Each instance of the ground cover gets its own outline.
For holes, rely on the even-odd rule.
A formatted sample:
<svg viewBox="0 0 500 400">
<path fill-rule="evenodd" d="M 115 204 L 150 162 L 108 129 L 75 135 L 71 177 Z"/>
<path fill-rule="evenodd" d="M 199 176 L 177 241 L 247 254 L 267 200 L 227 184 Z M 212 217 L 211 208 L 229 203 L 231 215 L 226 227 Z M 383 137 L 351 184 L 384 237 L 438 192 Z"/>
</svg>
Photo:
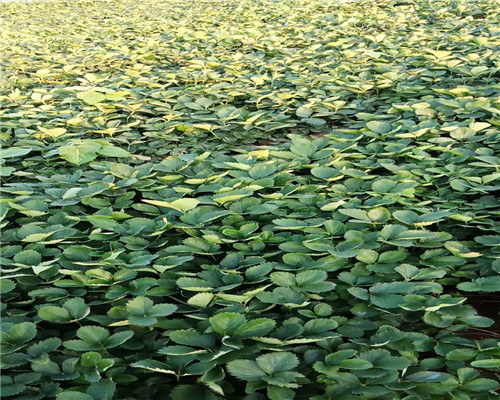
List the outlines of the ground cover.
<svg viewBox="0 0 500 400">
<path fill-rule="evenodd" d="M 319 1 L 244 2 L 118 1 L 3 3 L 4 87 L 1 98 L 2 220 L 2 396 L 19 399 L 96 400 L 129 399 L 263 399 L 490 400 L 498 397 L 500 357 L 497 297 L 500 287 L 499 167 L 500 113 L 498 1 L 364 1 L 346 4 Z"/>
</svg>

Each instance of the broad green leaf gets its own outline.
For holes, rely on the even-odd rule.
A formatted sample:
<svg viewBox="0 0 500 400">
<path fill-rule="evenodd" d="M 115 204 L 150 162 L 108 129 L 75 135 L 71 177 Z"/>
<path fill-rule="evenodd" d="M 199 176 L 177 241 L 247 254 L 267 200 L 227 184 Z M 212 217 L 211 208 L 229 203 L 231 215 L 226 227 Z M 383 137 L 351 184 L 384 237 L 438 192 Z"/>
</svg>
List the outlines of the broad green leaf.
<svg viewBox="0 0 500 400">
<path fill-rule="evenodd" d="M 449 375 L 445 373 L 432 371 L 420 371 L 422 372 L 417 372 L 409 375 L 405 377 L 406 380 L 414 382 L 419 382 L 436 383 L 443 382 L 449 378 Z"/>
<path fill-rule="evenodd" d="M 299 156 L 308 158 L 312 156 L 319 148 L 311 141 L 307 139 L 294 137 L 292 140 L 292 144 L 290 147 L 290 151 L 295 154 Z"/>
<path fill-rule="evenodd" d="M 260 356 L 256 358 L 256 362 L 259 367 L 267 374 L 271 375 L 280 372 L 287 371 L 291 370 L 295 368 L 299 365 L 299 361 L 297 357 L 293 353 L 285 352 L 276 352 L 274 353 L 268 353 Z"/>
<path fill-rule="evenodd" d="M 34 250 L 25 250 L 16 254 L 14 257 L 14 262 L 22 264 L 32 266 L 36 266 L 41 263 L 41 254 L 38 252 Z"/>
<path fill-rule="evenodd" d="M 311 108 L 304 106 L 297 108 L 296 113 L 297 116 L 303 118 L 307 118 L 311 116 L 313 112 L 313 111 Z"/>
<path fill-rule="evenodd" d="M 190 298 L 187 303 L 193 306 L 194 306 L 203 308 L 208 306 L 213 299 L 214 295 L 210 293 L 198 293 Z"/>
<path fill-rule="evenodd" d="M 66 323 L 71 320 L 71 316 L 69 312 L 64 308 L 57 307 L 53 306 L 47 306 L 41 308 L 38 313 L 39 317 L 44 320 L 56 323 Z"/>
<path fill-rule="evenodd" d="M 142 200 L 146 203 L 154 205 L 161 207 L 171 208 L 181 212 L 185 212 L 193 209 L 199 204 L 199 200 L 187 198 L 183 198 L 181 199 L 175 200 L 171 202 L 160 201 L 150 200 Z"/>
<path fill-rule="evenodd" d="M 271 164 L 259 164 L 254 166 L 248 171 L 248 172 L 251 178 L 256 179 L 260 179 L 268 176 L 276 172 L 277 168 L 275 165 Z"/>
<path fill-rule="evenodd" d="M 106 344 L 106 348 L 114 348 L 119 346 L 124 343 L 128 340 L 134 335 L 134 331 L 121 331 L 114 334 L 109 337 Z"/>
<path fill-rule="evenodd" d="M 284 387 L 272 385 L 270 385 L 267 390 L 267 394 L 269 399 L 272 400 L 293 400 L 295 397 L 295 393 L 292 389 Z"/>
<path fill-rule="evenodd" d="M 149 315 L 156 317 L 163 317 L 171 314 L 176 311 L 178 307 L 176 305 L 163 303 L 164 304 L 157 304 L 152 307 L 149 312 Z"/>
<path fill-rule="evenodd" d="M 109 145 L 110 146 L 103 146 L 98 152 L 99 154 L 104 156 L 107 157 L 126 158 L 131 157 L 131 154 L 127 151 L 121 148 Z"/>
<path fill-rule="evenodd" d="M 245 317 L 239 314 L 233 313 L 220 313 L 210 318 L 209 321 L 214 331 L 219 334 L 223 336 L 230 335 L 228 336 L 234 335 L 237 330 L 246 323 Z"/>
<path fill-rule="evenodd" d="M 181 199 L 175 200 L 170 203 L 171 207 L 179 211 L 184 212 L 188 211 L 195 208 L 200 202 L 198 200 L 194 199 L 187 198 L 183 198 Z"/>
<path fill-rule="evenodd" d="M 385 134 L 391 131 L 392 128 L 390 124 L 386 122 L 382 121 L 368 121 L 366 125 L 368 129 L 372 131 L 373 132 L 380 134 Z"/>
<path fill-rule="evenodd" d="M 333 181 L 338 180 L 338 179 L 343 177 L 343 176 L 342 172 L 337 169 L 329 167 L 316 167 L 311 170 L 312 175 L 319 178 L 329 181 Z"/>
<path fill-rule="evenodd" d="M 101 93 L 93 91 L 88 91 L 90 92 L 83 92 L 77 93 L 76 97 L 86 103 L 92 105 L 98 104 L 102 102 L 106 99 L 106 96 Z"/>
<path fill-rule="evenodd" d="M 373 366 L 370 362 L 365 360 L 359 359 L 346 359 L 338 362 L 338 364 L 341 368 L 353 370 L 364 370 L 372 368 Z"/>
<path fill-rule="evenodd" d="M 87 394 L 91 395 L 94 400 L 113 400 L 116 389 L 116 384 L 110 379 L 103 379 L 98 382 L 93 382 L 87 390 Z"/>
<path fill-rule="evenodd" d="M 476 135 L 476 131 L 472 129 L 464 127 L 459 127 L 461 128 L 457 128 L 450 132 L 450 136 L 454 139 L 462 141 L 473 137 Z"/>
<path fill-rule="evenodd" d="M 78 329 L 76 333 L 79 338 L 90 345 L 96 346 L 105 344 L 109 337 L 109 333 L 107 329 L 97 326 L 85 326 Z"/>
<path fill-rule="evenodd" d="M 500 291 L 500 276 L 492 276 L 488 277 L 479 278 L 471 282 L 462 282 L 457 285 L 458 289 L 469 292 L 496 292 Z"/>
<path fill-rule="evenodd" d="M 207 334 L 202 334 L 198 332 L 193 329 L 189 329 L 185 330 L 177 330 L 169 333 L 170 339 L 176 343 L 189 346 L 199 347 L 206 348 L 210 348 L 214 346 L 215 342 L 214 336 Z"/>
<path fill-rule="evenodd" d="M 1 279 L 0 282 L 0 294 L 5 294 L 10 292 L 15 289 L 16 285 L 12 280 L 5 279 Z"/>
<path fill-rule="evenodd" d="M 268 318 L 259 318 L 250 321 L 241 326 L 235 331 L 234 335 L 240 337 L 266 336 L 275 326 L 276 322 Z"/>
<path fill-rule="evenodd" d="M 496 246 L 500 245 L 500 235 L 487 235 L 483 236 L 479 236 L 475 238 L 475 241 L 486 246 Z"/>
<path fill-rule="evenodd" d="M 486 392 L 491 391 L 497 389 L 500 385 L 498 381 L 492 379 L 482 378 L 478 378 L 466 383 L 464 386 L 465 389 L 475 392 Z"/>
<path fill-rule="evenodd" d="M 0 150 L 0 158 L 2 159 L 20 157 L 25 155 L 31 152 L 33 148 L 31 148 L 10 147 L 10 148 Z"/>
<path fill-rule="evenodd" d="M 76 320 L 84 318 L 90 311 L 89 307 L 85 303 L 85 301 L 81 298 L 73 298 L 63 303 L 63 307 L 68 311 L 72 319 Z"/>
<path fill-rule="evenodd" d="M 80 144 L 63 146 L 59 148 L 59 154 L 62 158 L 71 163 L 79 166 L 94 160 L 97 156 L 97 154 L 101 147 L 99 144 L 92 142 L 85 142 Z"/>
<path fill-rule="evenodd" d="M 137 368 L 143 368 L 150 371 L 168 374 L 175 375 L 175 371 L 171 369 L 172 368 L 168 365 L 159 361 L 155 360 L 144 360 L 130 364 L 130 367 Z"/>
<path fill-rule="evenodd" d="M 140 296 L 129 301 L 126 305 L 126 309 L 128 313 L 133 315 L 142 316 L 142 315 L 146 316 L 150 315 L 150 312 L 154 304 L 153 301 L 146 297 Z"/>
<path fill-rule="evenodd" d="M 227 363 L 227 371 L 233 376 L 239 379 L 250 382 L 254 381 L 258 381 L 266 375 L 266 371 L 265 373 L 254 360 L 235 360 Z"/>
<path fill-rule="evenodd" d="M 482 359 L 484 360 L 480 360 L 472 361 L 471 364 L 473 367 L 482 368 L 492 369 L 496 369 L 500 367 L 500 359 Z"/>
<path fill-rule="evenodd" d="M 309 225 L 305 222 L 300 220 L 281 218 L 283 219 L 276 219 L 272 221 L 276 226 L 277 229 L 300 229 Z"/>
</svg>

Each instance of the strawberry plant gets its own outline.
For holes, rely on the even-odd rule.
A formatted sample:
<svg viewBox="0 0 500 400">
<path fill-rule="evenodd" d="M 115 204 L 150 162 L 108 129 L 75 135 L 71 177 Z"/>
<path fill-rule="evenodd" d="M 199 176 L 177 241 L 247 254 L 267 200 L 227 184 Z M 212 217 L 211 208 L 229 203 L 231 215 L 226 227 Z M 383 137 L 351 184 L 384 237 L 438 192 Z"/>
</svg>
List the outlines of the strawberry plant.
<svg viewBox="0 0 500 400">
<path fill-rule="evenodd" d="M 0 161 L 3 197 L 0 201 L 1 253 L 1 342 L 2 396 L 10 399 L 103 400 L 210 399 L 261 400 L 488 400 L 498 398 L 500 377 L 499 316 L 496 307 L 484 308 L 477 298 L 496 304 L 500 290 L 499 162 L 500 136 L 498 68 L 499 14 L 494 0 L 475 2 L 445 0 L 328 2 L 308 1 L 175 1 L 142 2 L 122 0 L 111 2 L 81 1 L 1 3 L 5 18 L 2 34 L 5 52 Z"/>
</svg>

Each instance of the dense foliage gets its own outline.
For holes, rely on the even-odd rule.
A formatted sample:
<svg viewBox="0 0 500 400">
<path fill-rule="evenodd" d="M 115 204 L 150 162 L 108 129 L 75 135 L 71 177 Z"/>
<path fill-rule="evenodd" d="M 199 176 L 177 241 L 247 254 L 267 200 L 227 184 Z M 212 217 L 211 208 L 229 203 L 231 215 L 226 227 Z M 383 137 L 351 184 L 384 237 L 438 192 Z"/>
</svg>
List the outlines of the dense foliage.
<svg viewBox="0 0 500 400">
<path fill-rule="evenodd" d="M 1 135 L 2 299 L 2 397 L 23 400 L 154 400 L 158 399 L 303 400 L 487 400 L 498 398 L 500 351 L 496 309 L 489 318 L 478 314 L 468 299 L 475 293 L 493 296 L 500 291 L 500 159 L 499 10 L 497 1 L 364 1 L 346 4 L 323 1 L 147 1 L 3 3 L 4 85 Z"/>
</svg>

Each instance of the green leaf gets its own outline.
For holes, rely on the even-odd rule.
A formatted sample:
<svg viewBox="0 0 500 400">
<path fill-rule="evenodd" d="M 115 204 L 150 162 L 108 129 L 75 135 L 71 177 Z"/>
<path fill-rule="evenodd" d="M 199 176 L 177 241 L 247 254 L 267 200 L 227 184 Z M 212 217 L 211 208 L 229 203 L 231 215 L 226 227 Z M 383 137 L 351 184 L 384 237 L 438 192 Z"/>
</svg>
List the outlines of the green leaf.
<svg viewBox="0 0 500 400">
<path fill-rule="evenodd" d="M 99 154 L 104 156 L 107 157 L 126 158 L 131 157 L 131 154 L 127 151 L 121 148 L 109 145 L 110 146 L 103 146 L 98 152 Z"/>
<path fill-rule="evenodd" d="M 40 264 L 41 262 L 41 254 L 34 250 L 25 250 L 23 251 L 18 253 L 14 256 L 14 260 L 15 262 L 20 264 L 32 266 L 36 266 Z"/>
<path fill-rule="evenodd" d="M 399 210 L 394 212 L 393 211 L 393 216 L 398 220 L 404 223 L 409 224 L 414 224 L 418 222 L 419 220 L 419 215 L 416 213 L 412 211 L 403 210 Z"/>
<path fill-rule="evenodd" d="M 12 381 L 6 382 L 6 379 L 2 379 L 2 397 L 9 397 L 24 392 L 26 388 L 26 385 L 19 383 L 13 383 Z M 7 378 L 9 377 L 5 377 L 3 378 Z"/>
<path fill-rule="evenodd" d="M 373 132 L 380 134 L 385 134 L 391 131 L 392 129 L 391 125 L 389 123 L 382 121 L 368 121 L 366 125 L 368 129 L 372 131 Z"/>
<path fill-rule="evenodd" d="M 48 338 L 33 345 L 29 347 L 26 352 L 32 357 L 36 358 L 43 354 L 48 353 L 55 350 L 59 348 L 62 343 L 59 338 Z"/>
<path fill-rule="evenodd" d="M 160 201 L 150 200 L 142 200 L 146 203 L 154 205 L 161 207 L 171 208 L 181 212 L 185 212 L 194 209 L 200 203 L 198 200 L 189 198 L 180 198 L 182 199 L 175 200 L 171 202 Z"/>
<path fill-rule="evenodd" d="M 275 165 L 271 164 L 258 164 L 251 168 L 248 172 L 251 178 L 256 179 L 261 179 L 270 175 L 276 172 L 277 168 Z"/>
<path fill-rule="evenodd" d="M 340 350 L 326 356 L 325 359 L 326 364 L 331 365 L 338 365 L 341 361 L 346 360 L 352 357 L 357 354 L 357 351 L 353 349 L 346 349 L 344 350 Z"/>
<path fill-rule="evenodd" d="M 256 362 L 259 367 L 267 374 L 271 375 L 280 372 L 287 371 L 291 370 L 295 368 L 299 365 L 299 361 L 297 357 L 292 353 L 286 352 L 276 352 L 262 355 L 256 358 Z"/>
<path fill-rule="evenodd" d="M 110 379 L 103 379 L 98 382 L 95 382 L 91 384 L 87 391 L 88 394 L 92 396 L 93 400 L 113 400 L 116 389 L 116 384 Z"/>
<path fill-rule="evenodd" d="M 500 367 L 500 359 L 485 359 L 481 360 L 472 361 L 471 364 L 474 367 L 480 368 L 495 369 Z"/>
<path fill-rule="evenodd" d="M 169 335 L 170 339 L 176 343 L 189 346 L 200 347 L 209 349 L 213 347 L 215 343 L 215 339 L 214 336 L 207 334 L 202 334 L 193 329 L 188 329 L 184 330 L 178 330 L 170 332 Z"/>
<path fill-rule="evenodd" d="M 89 307 L 86 305 L 84 300 L 80 298 L 73 298 L 63 303 L 63 307 L 68 311 L 70 315 L 72 320 L 78 320 L 84 318 L 90 311 Z"/>
<path fill-rule="evenodd" d="M 287 272 L 276 272 L 271 274 L 271 281 L 280 286 L 287 287 L 293 287 L 295 284 L 295 275 L 291 273 Z"/>
<path fill-rule="evenodd" d="M 326 271 L 316 270 L 310 270 L 304 271 L 298 273 L 295 278 L 295 283 L 297 290 L 301 291 L 305 291 L 315 293 L 325 292 L 331 290 L 335 287 L 335 284 L 330 282 L 324 282 L 328 278 Z"/>
<path fill-rule="evenodd" d="M 369 211 L 367 215 L 374 222 L 385 222 L 389 220 L 391 216 L 390 212 L 386 209 L 382 207 L 378 207 Z"/>
<path fill-rule="evenodd" d="M 0 294 L 5 294 L 10 292 L 15 289 L 16 285 L 14 282 L 14 281 L 7 279 L 0 279 Z"/>
<path fill-rule="evenodd" d="M 405 259 L 406 259 L 407 255 L 406 251 L 401 250 L 397 250 L 395 251 L 387 251 L 380 254 L 378 260 L 379 263 L 396 263 Z"/>
<path fill-rule="evenodd" d="M 304 328 L 304 335 L 312 335 L 323 332 L 333 330 L 339 326 L 338 322 L 332 319 L 324 319 L 316 318 L 305 323 Z"/>
<path fill-rule="evenodd" d="M 472 368 L 461 368 L 457 370 L 458 379 L 461 384 L 462 384 L 473 379 L 479 375 L 478 371 Z"/>
<path fill-rule="evenodd" d="M 188 304 L 198 307 L 203 308 L 207 307 L 213 299 L 214 295 L 210 293 L 198 293 L 190 298 L 188 301 Z"/>
<path fill-rule="evenodd" d="M 86 103 L 92 105 L 98 104 L 102 102 L 106 99 L 106 96 L 100 93 L 92 91 L 88 91 L 90 92 L 83 92 L 77 93 L 76 97 Z"/>
<path fill-rule="evenodd" d="M 178 307 L 175 305 L 164 303 L 155 305 L 150 309 L 149 314 L 154 317 L 162 317 L 167 316 L 171 314 L 176 311 Z"/>
<path fill-rule="evenodd" d="M 406 376 L 406 380 L 414 382 L 424 382 L 433 383 L 444 382 L 449 378 L 449 374 L 444 373 L 440 372 L 428 371 L 422 371 Z"/>
<path fill-rule="evenodd" d="M 477 292 L 495 292 L 500 291 L 500 276 L 493 276 L 489 277 L 478 278 L 472 282 L 463 282 L 458 284 L 457 288 L 464 291 Z"/>
<path fill-rule="evenodd" d="M 414 266 L 410 264 L 401 264 L 395 268 L 395 271 L 399 273 L 405 280 L 409 280 L 415 277 L 419 274 L 419 269 Z"/>
<path fill-rule="evenodd" d="M 370 290 L 371 293 L 379 294 L 394 293 L 406 293 L 410 291 L 413 286 L 413 284 L 409 282 L 387 282 L 389 283 L 384 283 L 373 285 Z"/>
<path fill-rule="evenodd" d="M 41 307 L 38 312 L 38 316 L 42 319 L 48 321 L 56 323 L 68 323 L 71 319 L 71 315 L 66 309 L 58 307 L 52 306 Z"/>
<path fill-rule="evenodd" d="M 304 138 L 295 137 L 291 140 L 293 144 L 290 147 L 290 151 L 295 154 L 302 157 L 308 158 L 312 156 L 319 149 L 313 142 L 309 140 Z"/>
<path fill-rule="evenodd" d="M 141 316 L 146 316 L 150 315 L 150 312 L 154 304 L 153 301 L 146 297 L 140 296 L 127 302 L 126 307 L 127 312 L 132 315 Z"/>
<path fill-rule="evenodd" d="M 20 344 L 21 343 L 25 343 L 33 339 L 36 335 L 36 325 L 30 322 L 24 322 L 22 323 L 16 324 L 12 326 L 8 333 L 8 338 L 10 343 Z"/>
<path fill-rule="evenodd" d="M 239 379 L 250 382 L 262 380 L 260 379 L 267 375 L 259 366 L 255 361 L 251 360 L 235 360 L 227 363 L 227 371 L 233 376 Z"/>
<path fill-rule="evenodd" d="M 184 212 L 193 209 L 200 203 L 198 200 L 194 199 L 187 198 L 183 198 L 181 199 L 175 200 L 170 203 L 171 207 L 179 211 Z"/>
<path fill-rule="evenodd" d="M 276 226 L 277 224 L 277 229 L 300 229 L 309 225 L 305 222 L 300 220 L 281 218 L 283 219 L 276 219 L 272 221 Z"/>
<path fill-rule="evenodd" d="M 339 361 L 338 364 L 341 368 L 353 370 L 362 370 L 369 369 L 373 367 L 372 363 L 368 361 L 360 359 L 347 359 L 345 360 Z"/>
<path fill-rule="evenodd" d="M 129 324 L 131 325 L 144 326 L 148 326 L 155 325 L 158 321 L 158 319 L 154 317 L 150 316 L 144 316 L 130 315 L 128 319 Z"/>
<path fill-rule="evenodd" d="M 363 221 L 371 222 L 372 221 L 369 217 L 366 211 L 358 209 L 339 209 L 338 211 L 342 214 L 350 217 L 353 218 Z"/>
<path fill-rule="evenodd" d="M 455 129 L 450 132 L 450 136 L 454 139 L 462 141 L 473 137 L 476 135 L 476 131 L 472 129 L 465 127 L 460 127 Z"/>
<path fill-rule="evenodd" d="M 367 264 L 372 264 L 376 262 L 378 258 L 378 254 L 376 251 L 369 249 L 361 249 L 356 257 L 358 260 Z"/>
<path fill-rule="evenodd" d="M 260 319 L 255 319 L 248 322 L 241 326 L 235 331 L 234 335 L 240 337 L 244 337 L 263 336 L 269 333 L 275 326 L 276 322 L 268 318 L 258 318 Z"/>
<path fill-rule="evenodd" d="M 110 336 L 108 339 L 105 347 L 108 349 L 117 347 L 124 343 L 128 340 L 133 337 L 134 333 L 133 331 L 120 331 Z"/>
<path fill-rule="evenodd" d="M 310 117 L 313 113 L 313 111 L 311 108 L 304 106 L 300 106 L 302 107 L 297 108 L 296 113 L 297 116 L 302 118 L 306 118 Z"/>
<path fill-rule="evenodd" d="M 209 321 L 211 325 L 213 330 L 223 336 L 230 335 L 228 336 L 234 335 L 236 331 L 246 323 L 245 317 L 239 314 L 233 313 L 220 313 L 210 318 Z"/>
<path fill-rule="evenodd" d="M 496 246 L 500 245 L 500 235 L 484 235 L 486 236 L 481 236 L 475 237 L 475 241 L 486 246 Z"/>
<path fill-rule="evenodd" d="M 56 400 L 60 400 L 95 400 L 94 399 L 91 395 L 75 391 L 67 391 L 57 394 Z"/>
<path fill-rule="evenodd" d="M 0 159 L 2 159 L 20 157 L 29 153 L 33 150 L 30 148 L 11 147 L 9 148 L 0 150 Z"/>
<path fill-rule="evenodd" d="M 458 349 L 450 351 L 446 354 L 446 358 L 447 360 L 456 361 L 466 361 L 475 358 L 477 354 L 477 351 L 473 349 Z"/>
<path fill-rule="evenodd" d="M 397 187 L 397 183 L 395 181 L 388 179 L 378 179 L 372 184 L 372 188 L 375 192 L 380 193 L 392 193 L 393 190 Z"/>
<path fill-rule="evenodd" d="M 90 345 L 94 346 L 98 346 L 102 345 L 106 343 L 109 337 L 109 333 L 107 329 L 97 326 L 85 326 L 78 329 L 76 333 L 79 338 Z"/>
<path fill-rule="evenodd" d="M 143 368 L 151 371 L 174 375 L 175 373 L 168 365 L 159 361 L 155 360 L 145 360 L 141 361 L 130 364 L 131 367 L 139 368 Z"/>
<path fill-rule="evenodd" d="M 267 390 L 267 394 L 269 399 L 272 400 L 293 400 L 295 397 L 295 393 L 292 389 L 273 385 L 269 385 Z"/>
<path fill-rule="evenodd" d="M 499 388 L 499 382 L 491 379 L 483 378 L 478 378 L 466 383 L 464 386 L 465 389 L 475 392 L 484 392 L 491 391 Z"/>
<path fill-rule="evenodd" d="M 90 142 L 90 141 L 75 145 L 69 145 L 63 146 L 59 148 L 59 154 L 62 158 L 71 163 L 79 166 L 94 160 L 97 156 L 98 151 L 102 148 L 100 145 L 94 142 Z"/>
</svg>

